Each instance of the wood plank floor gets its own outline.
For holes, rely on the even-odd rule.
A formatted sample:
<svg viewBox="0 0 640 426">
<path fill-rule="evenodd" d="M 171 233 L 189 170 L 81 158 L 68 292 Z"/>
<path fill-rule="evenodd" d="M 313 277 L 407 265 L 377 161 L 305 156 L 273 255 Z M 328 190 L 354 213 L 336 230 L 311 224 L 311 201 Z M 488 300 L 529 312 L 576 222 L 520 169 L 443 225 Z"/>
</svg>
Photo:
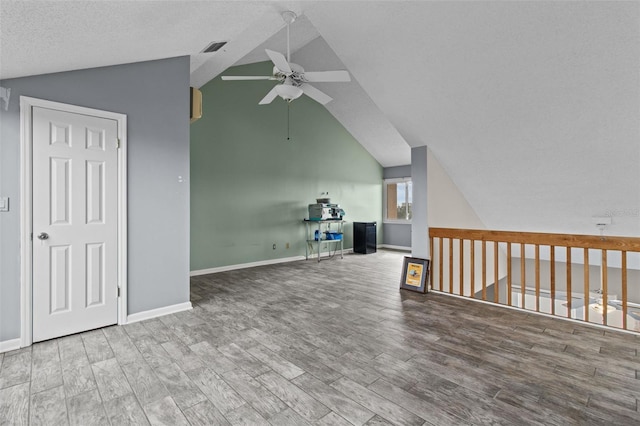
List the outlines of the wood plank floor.
<svg viewBox="0 0 640 426">
<path fill-rule="evenodd" d="M 194 310 L 128 325 L 111 327 L 40 343 L 24 349 L 0 355 L 0 424 L 91 425 L 157 424 L 176 425 L 340 425 L 589 424 L 628 425 L 639 423 L 640 377 L 640 337 L 566 322 L 436 294 L 422 295 L 398 290 L 403 254 L 384 251 L 369 255 L 351 255 L 322 262 L 306 261 L 194 277 L 191 286 Z"/>
</svg>

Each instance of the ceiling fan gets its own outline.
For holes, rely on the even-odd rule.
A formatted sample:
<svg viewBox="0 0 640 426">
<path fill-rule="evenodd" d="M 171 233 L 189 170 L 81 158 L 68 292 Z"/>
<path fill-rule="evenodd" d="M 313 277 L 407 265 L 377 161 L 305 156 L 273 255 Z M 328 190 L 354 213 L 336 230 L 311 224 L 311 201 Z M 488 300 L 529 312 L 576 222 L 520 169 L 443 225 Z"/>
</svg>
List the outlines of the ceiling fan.
<svg viewBox="0 0 640 426">
<path fill-rule="evenodd" d="M 278 95 L 288 103 L 300 97 L 303 93 L 323 105 L 331 101 L 331 97 L 309 84 L 313 82 L 347 82 L 351 80 L 348 71 L 344 70 L 312 72 L 306 72 L 302 66 L 290 62 L 290 24 L 294 22 L 298 15 L 291 11 L 286 11 L 281 14 L 287 26 L 287 56 L 273 50 L 265 49 L 268 56 L 274 65 L 272 76 L 221 76 L 222 80 L 273 80 L 278 82 L 259 103 L 261 105 L 270 104 Z"/>
</svg>

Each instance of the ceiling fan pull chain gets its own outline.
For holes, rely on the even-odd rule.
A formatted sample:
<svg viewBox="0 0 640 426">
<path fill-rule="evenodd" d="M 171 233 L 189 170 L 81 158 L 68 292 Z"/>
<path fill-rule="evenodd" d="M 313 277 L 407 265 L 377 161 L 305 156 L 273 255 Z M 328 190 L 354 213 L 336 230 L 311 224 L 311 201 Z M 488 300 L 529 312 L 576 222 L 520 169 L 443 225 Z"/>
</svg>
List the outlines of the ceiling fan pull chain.
<svg viewBox="0 0 640 426">
<path fill-rule="evenodd" d="M 287 102 L 287 140 L 290 140 L 290 102 Z"/>
</svg>

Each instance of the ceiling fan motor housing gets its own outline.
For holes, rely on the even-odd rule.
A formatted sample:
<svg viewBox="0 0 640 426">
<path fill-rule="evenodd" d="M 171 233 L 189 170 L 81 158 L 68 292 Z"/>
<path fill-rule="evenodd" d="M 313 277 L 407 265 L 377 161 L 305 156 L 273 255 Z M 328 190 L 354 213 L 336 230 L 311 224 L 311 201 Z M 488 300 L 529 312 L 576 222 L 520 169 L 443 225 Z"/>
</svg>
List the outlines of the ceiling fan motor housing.
<svg viewBox="0 0 640 426">
<path fill-rule="evenodd" d="M 273 75 L 278 81 L 298 87 L 307 81 L 304 77 L 304 71 L 303 67 L 297 64 L 289 63 L 292 71 L 291 73 L 287 73 L 280 70 L 276 67 L 273 68 Z"/>
</svg>

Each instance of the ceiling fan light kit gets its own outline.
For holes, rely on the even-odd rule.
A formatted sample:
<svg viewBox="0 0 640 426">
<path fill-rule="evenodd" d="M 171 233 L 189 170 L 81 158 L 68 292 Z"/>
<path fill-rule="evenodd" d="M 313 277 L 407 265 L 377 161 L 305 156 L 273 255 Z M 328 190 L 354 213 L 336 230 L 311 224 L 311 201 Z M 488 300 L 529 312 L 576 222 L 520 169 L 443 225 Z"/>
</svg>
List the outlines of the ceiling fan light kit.
<svg viewBox="0 0 640 426">
<path fill-rule="evenodd" d="M 306 73 L 303 67 L 290 61 L 290 24 L 296 20 L 297 16 L 293 11 L 285 11 L 281 15 L 287 27 L 287 56 L 273 50 L 265 49 L 267 55 L 274 65 L 272 76 L 221 76 L 222 80 L 274 80 L 280 82 L 258 103 L 262 105 L 269 104 L 278 96 L 289 103 L 304 94 L 323 105 L 331 101 L 331 97 L 308 83 L 313 82 L 347 82 L 351 81 L 349 73 L 345 70 L 310 72 Z"/>
<path fill-rule="evenodd" d="M 281 97 L 284 101 L 290 102 L 300 97 L 304 93 L 301 88 L 293 85 L 282 84 L 275 86 L 276 94 Z"/>
</svg>

